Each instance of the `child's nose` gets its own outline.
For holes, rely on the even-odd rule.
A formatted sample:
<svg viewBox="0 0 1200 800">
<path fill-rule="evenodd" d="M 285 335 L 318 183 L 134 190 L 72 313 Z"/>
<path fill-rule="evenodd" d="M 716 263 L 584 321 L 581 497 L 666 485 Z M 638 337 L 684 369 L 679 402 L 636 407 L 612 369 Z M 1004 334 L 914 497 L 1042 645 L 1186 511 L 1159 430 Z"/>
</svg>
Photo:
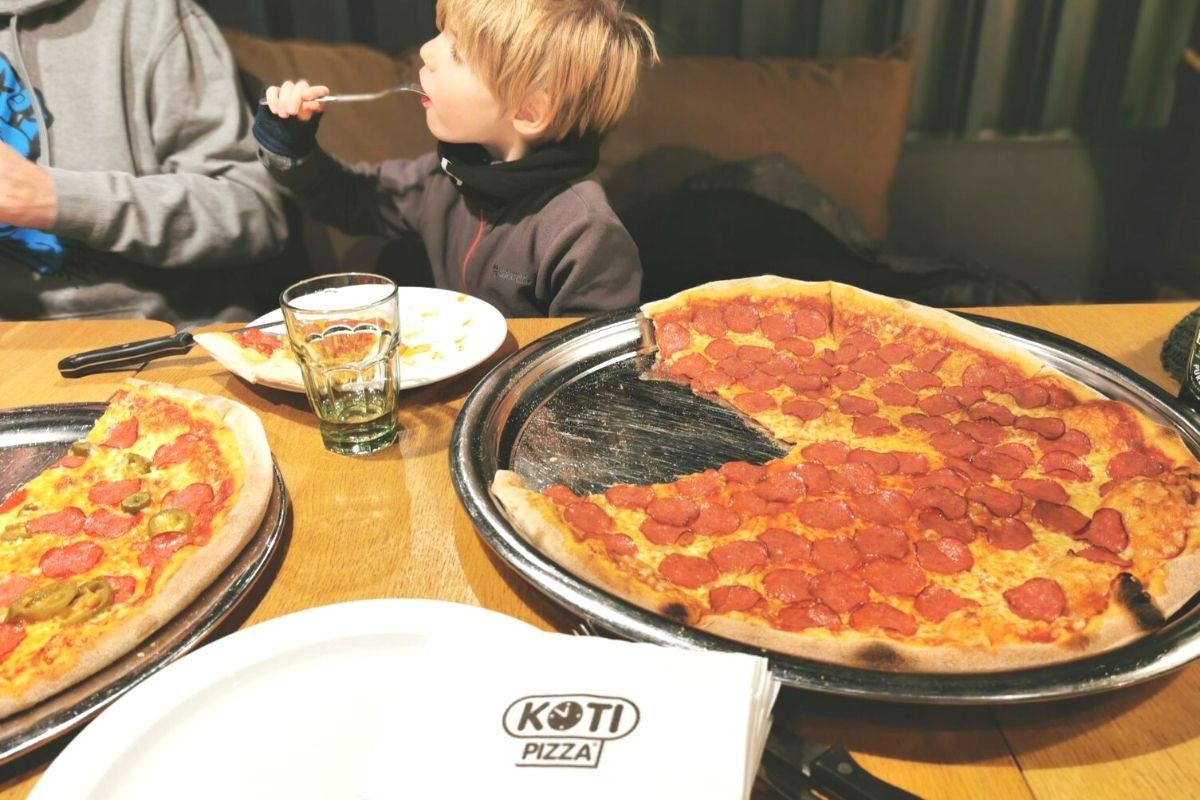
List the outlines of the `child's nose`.
<svg viewBox="0 0 1200 800">
<path fill-rule="evenodd" d="M 422 45 L 419 50 L 419 54 L 426 67 L 433 70 L 433 55 L 434 51 L 432 39 Z"/>
</svg>

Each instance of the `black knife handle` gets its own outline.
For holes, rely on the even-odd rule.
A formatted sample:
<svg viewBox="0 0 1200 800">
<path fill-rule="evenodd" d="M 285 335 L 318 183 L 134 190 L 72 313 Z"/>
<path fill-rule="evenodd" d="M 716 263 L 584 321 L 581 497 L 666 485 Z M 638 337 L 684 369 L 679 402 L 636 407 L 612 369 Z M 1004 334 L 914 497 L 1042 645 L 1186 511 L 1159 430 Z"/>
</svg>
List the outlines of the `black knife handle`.
<svg viewBox="0 0 1200 800">
<path fill-rule="evenodd" d="M 876 777 L 860 766 L 843 746 L 833 746 L 810 763 L 810 771 L 814 787 L 838 800 L 921 800 L 916 796 Z"/>
<path fill-rule="evenodd" d="M 111 371 L 141 364 L 152 359 L 169 355 L 180 355 L 188 353 L 195 344 L 191 333 L 184 331 L 172 335 L 111 346 L 81 353 L 66 357 L 57 364 L 61 375 L 69 378 L 80 377 L 98 372 Z"/>
</svg>

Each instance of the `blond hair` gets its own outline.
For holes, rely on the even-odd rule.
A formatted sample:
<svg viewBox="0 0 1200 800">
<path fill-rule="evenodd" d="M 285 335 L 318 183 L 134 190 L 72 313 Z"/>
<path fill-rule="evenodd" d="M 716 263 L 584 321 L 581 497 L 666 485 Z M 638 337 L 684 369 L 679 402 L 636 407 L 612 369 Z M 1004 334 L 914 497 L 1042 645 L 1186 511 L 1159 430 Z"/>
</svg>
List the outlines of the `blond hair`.
<svg viewBox="0 0 1200 800">
<path fill-rule="evenodd" d="M 642 65 L 659 61 L 652 30 L 642 18 L 624 9 L 623 0 L 437 0 L 436 20 L 439 30 L 452 30 L 459 52 L 507 112 L 517 108 L 534 92 L 544 91 L 550 102 L 550 122 L 545 132 L 546 139 L 557 141 L 571 134 L 606 133 L 623 117 L 633 99 Z"/>
</svg>

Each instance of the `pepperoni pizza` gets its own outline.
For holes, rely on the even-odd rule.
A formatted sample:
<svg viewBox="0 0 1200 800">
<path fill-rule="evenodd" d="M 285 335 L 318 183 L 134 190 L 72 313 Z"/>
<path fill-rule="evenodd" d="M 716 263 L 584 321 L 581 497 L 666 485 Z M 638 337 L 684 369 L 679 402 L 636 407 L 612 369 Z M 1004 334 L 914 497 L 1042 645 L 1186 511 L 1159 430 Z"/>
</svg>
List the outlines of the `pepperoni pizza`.
<svg viewBox="0 0 1200 800">
<path fill-rule="evenodd" d="M 832 283 L 798 282 L 769 277 L 709 284 L 642 307 L 653 324 L 659 352 L 650 377 L 681 382 L 732 407 L 791 447 L 788 455 L 762 465 L 737 461 L 664 484 L 616 485 L 599 494 L 579 497 L 563 485 L 532 492 L 513 472 L 499 471 L 492 488 L 518 530 L 570 570 L 645 608 L 723 636 L 803 657 L 881 669 L 933 672 L 993 671 L 1069 660 L 1120 645 L 1161 624 L 1200 589 L 1200 465 L 1176 432 L 1068 377 L 982 327 L 947 313 Z"/>
<path fill-rule="evenodd" d="M 6 717 L 84 678 L 127 652 L 190 602 L 225 568 L 257 530 L 271 495 L 271 458 L 261 423 L 253 412 L 239 403 L 170 386 L 131 380 L 115 395 L 86 438 L 73 444 L 63 458 L 0 501 L 0 718 Z"/>
<path fill-rule="evenodd" d="M 300 368 L 284 336 L 265 333 L 259 329 L 252 328 L 244 331 L 234 332 L 203 332 L 194 334 L 194 340 L 224 367 L 248 382 L 290 391 L 304 391 L 303 379 Z"/>
</svg>

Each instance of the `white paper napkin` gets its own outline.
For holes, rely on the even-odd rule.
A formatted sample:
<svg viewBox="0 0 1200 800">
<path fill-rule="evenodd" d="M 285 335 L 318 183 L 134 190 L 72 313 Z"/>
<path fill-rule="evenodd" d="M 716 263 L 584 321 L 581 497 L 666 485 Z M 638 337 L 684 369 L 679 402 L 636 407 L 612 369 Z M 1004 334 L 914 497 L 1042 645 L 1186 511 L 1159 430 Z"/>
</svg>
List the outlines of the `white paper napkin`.
<svg viewBox="0 0 1200 800">
<path fill-rule="evenodd" d="M 499 797 L 628 800 L 645 797 L 730 800 L 749 796 L 770 724 L 770 710 L 780 687 L 769 675 L 765 658 L 739 654 L 694 651 L 592 637 L 545 634 L 515 638 L 491 653 L 464 649 L 451 642 L 440 644 L 419 662 L 406 662 L 396 677 L 396 692 L 379 699 L 377 743 L 368 757 L 359 796 L 363 800 L 396 800 L 417 797 Z"/>
</svg>

